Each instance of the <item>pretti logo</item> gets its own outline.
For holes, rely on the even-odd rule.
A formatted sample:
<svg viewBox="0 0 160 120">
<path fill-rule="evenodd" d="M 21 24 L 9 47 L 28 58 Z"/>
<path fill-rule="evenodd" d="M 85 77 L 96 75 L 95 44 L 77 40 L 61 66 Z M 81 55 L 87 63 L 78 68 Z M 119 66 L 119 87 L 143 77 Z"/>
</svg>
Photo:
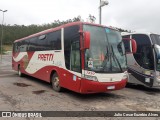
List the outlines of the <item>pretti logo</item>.
<svg viewBox="0 0 160 120">
<path fill-rule="evenodd" d="M 38 60 L 45 61 L 53 61 L 54 54 L 38 54 Z"/>
</svg>

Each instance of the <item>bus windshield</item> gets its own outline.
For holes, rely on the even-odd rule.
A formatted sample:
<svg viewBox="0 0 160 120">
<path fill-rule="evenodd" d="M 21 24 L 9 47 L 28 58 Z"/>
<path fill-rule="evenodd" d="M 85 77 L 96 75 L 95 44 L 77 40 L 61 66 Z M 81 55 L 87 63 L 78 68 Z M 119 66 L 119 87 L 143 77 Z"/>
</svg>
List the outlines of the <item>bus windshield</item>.
<svg viewBox="0 0 160 120">
<path fill-rule="evenodd" d="M 126 63 L 126 59 L 124 47 L 120 33 L 118 31 L 108 28 L 101 27 L 88 25 L 84 25 L 84 31 L 89 31 L 91 36 L 90 49 L 87 49 L 85 52 L 85 69 L 88 70 L 94 71 L 98 73 L 118 73 L 126 71 L 127 67 Z"/>
<path fill-rule="evenodd" d="M 156 67 L 157 71 L 160 71 L 160 35 L 155 34 L 151 34 L 151 38 L 154 45 L 155 50 L 156 54 Z"/>
</svg>

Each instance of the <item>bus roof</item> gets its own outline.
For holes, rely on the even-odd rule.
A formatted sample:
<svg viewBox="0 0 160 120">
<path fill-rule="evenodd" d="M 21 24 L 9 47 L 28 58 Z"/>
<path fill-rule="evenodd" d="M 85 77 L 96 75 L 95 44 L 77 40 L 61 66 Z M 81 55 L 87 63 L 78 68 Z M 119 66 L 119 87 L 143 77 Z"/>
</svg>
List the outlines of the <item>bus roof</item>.
<svg viewBox="0 0 160 120">
<path fill-rule="evenodd" d="M 63 25 L 53 28 L 42 31 L 28 36 L 23 38 L 18 39 L 13 42 L 16 42 L 21 41 L 26 39 L 34 37 L 45 34 L 51 32 L 58 30 L 61 30 L 59 29 L 63 28 L 75 25 L 79 25 L 86 24 L 95 26 L 104 27 L 108 27 L 103 25 L 90 23 L 84 22 L 73 22 L 71 23 L 63 24 Z M 116 29 L 109 27 L 108 28 L 116 30 Z"/>
<path fill-rule="evenodd" d="M 147 32 L 131 32 L 133 33 L 126 32 L 122 32 L 121 34 L 122 36 L 127 35 L 140 34 L 144 34 L 149 36 L 149 35 L 153 34 L 157 34 L 158 35 L 157 33 Z"/>
</svg>

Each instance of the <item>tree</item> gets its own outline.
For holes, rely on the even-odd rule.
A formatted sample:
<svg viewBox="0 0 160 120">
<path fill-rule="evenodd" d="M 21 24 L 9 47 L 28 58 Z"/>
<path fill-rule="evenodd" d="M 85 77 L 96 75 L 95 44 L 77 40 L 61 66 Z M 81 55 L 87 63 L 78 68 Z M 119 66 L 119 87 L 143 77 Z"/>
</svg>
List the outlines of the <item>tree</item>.
<svg viewBox="0 0 160 120">
<path fill-rule="evenodd" d="M 95 23 L 96 17 L 90 14 L 89 13 L 89 17 L 88 18 L 89 22 L 94 23 Z"/>
<path fill-rule="evenodd" d="M 3 44 L 12 44 L 14 41 L 15 40 L 25 37 L 38 32 L 48 29 L 53 28 L 59 26 L 63 24 L 74 22 L 81 21 L 83 21 L 81 17 L 82 16 L 79 16 L 75 17 L 73 19 L 69 19 L 64 21 L 56 20 L 52 23 L 49 24 L 35 25 L 34 24 L 26 26 L 24 25 L 16 25 L 18 24 L 10 25 L 4 25 L 4 29 Z"/>
</svg>

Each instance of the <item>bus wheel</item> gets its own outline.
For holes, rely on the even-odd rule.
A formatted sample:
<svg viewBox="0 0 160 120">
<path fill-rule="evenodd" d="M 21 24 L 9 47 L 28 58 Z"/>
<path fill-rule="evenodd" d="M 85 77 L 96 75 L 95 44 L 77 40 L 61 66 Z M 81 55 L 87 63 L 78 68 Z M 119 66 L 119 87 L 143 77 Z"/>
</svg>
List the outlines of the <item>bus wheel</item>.
<svg viewBox="0 0 160 120">
<path fill-rule="evenodd" d="M 52 76 L 51 80 L 52 82 L 52 86 L 53 90 L 58 91 L 56 92 L 60 92 L 62 89 L 60 86 L 59 82 L 59 78 L 57 74 L 58 73 L 54 73 Z"/>
<path fill-rule="evenodd" d="M 19 64 L 18 69 L 18 73 L 19 77 L 22 77 L 23 75 L 23 73 L 21 73 L 20 66 Z"/>
</svg>

